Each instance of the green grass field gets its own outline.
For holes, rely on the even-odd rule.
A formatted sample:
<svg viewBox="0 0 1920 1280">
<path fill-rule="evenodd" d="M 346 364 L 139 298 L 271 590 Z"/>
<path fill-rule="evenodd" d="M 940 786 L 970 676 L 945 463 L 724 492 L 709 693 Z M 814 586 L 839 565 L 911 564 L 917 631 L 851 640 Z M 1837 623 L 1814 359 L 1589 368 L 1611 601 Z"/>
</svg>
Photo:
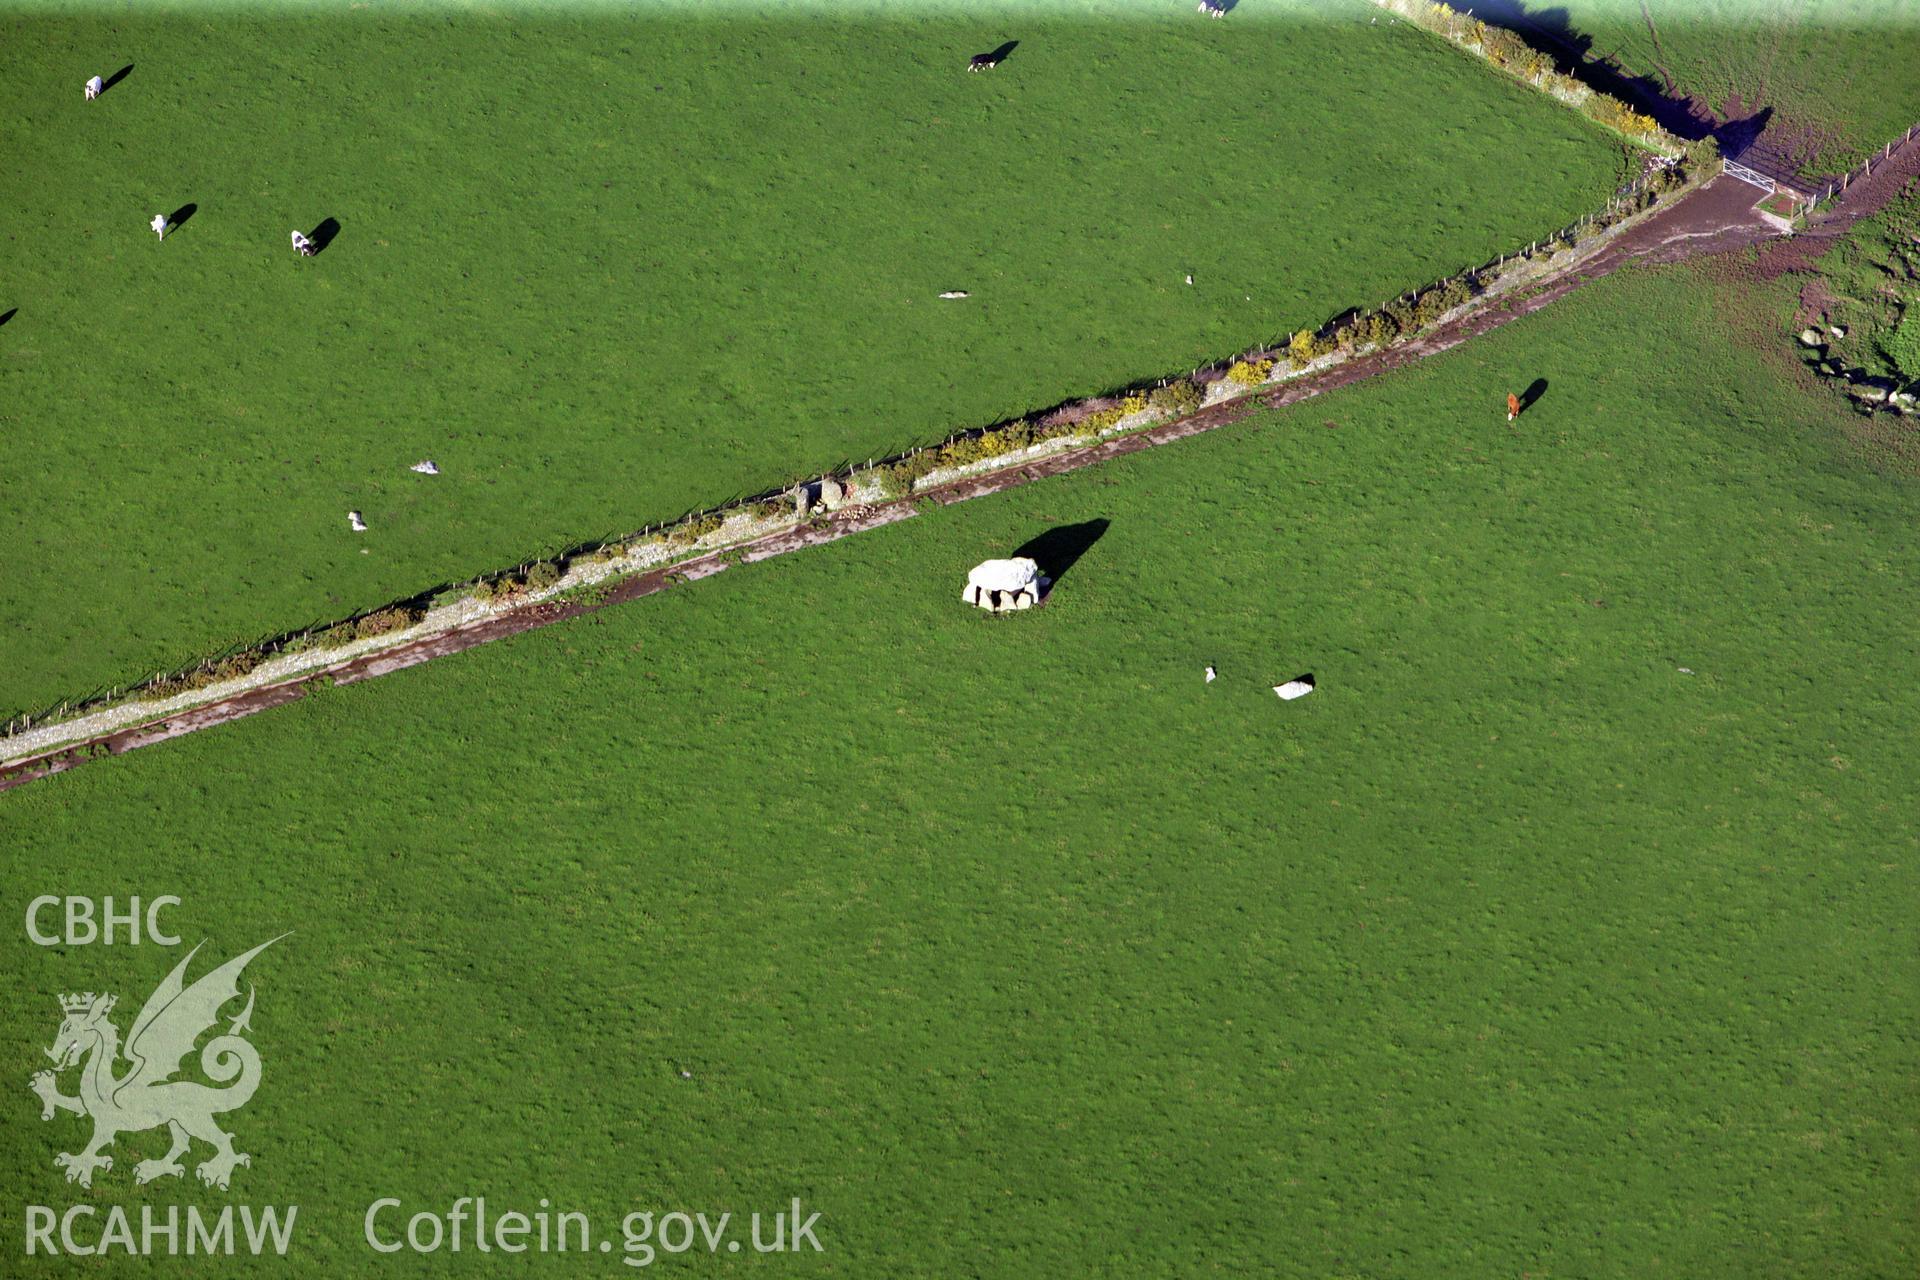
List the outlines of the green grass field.
<svg viewBox="0 0 1920 1280">
<path fill-rule="evenodd" d="M 1138 7 L 1048 15 L 805 17 L 382 16 L 377 10 L 263 18 L 223 11 L 0 17 L 8 206 L 1 244 L 0 432 L 1 716 L 170 669 L 228 645 L 306 626 L 1035 407 L 1181 369 L 1439 277 L 1564 224 L 1601 201 L 1628 163 L 1619 146 L 1571 113 L 1352 1 L 1218 23 Z M 311 262 L 290 252 L 288 231 L 338 220 L 339 238 Z M 992 75 L 966 75 L 965 58 L 1013 38 L 1019 47 Z M 146 221 L 191 203 L 196 211 L 163 245 Z M 81 82 L 133 65 L 97 103 L 82 103 Z M 424 457 L 443 469 L 431 480 L 406 470 Z M 364 511 L 370 532 L 350 534 L 347 510 Z"/>
<path fill-rule="evenodd" d="M 959 507 L 33 785 L 0 803 L 0 847 L 16 920 L 29 893 L 181 895 L 174 926 L 227 956 L 290 927 L 299 931 L 256 964 L 266 1085 L 234 1123 L 254 1160 L 229 1195 L 131 1189 L 125 1163 L 100 1178 L 97 1203 L 301 1204 L 293 1274 L 524 1274 L 524 1258 L 371 1259 L 359 1237 L 365 1205 L 383 1194 L 441 1212 L 459 1194 L 529 1211 L 539 1196 L 608 1224 L 630 1208 L 751 1211 L 799 1197 L 825 1216 L 804 1274 L 1864 1277 L 1914 1272 L 1917 818 L 1906 741 L 1920 707 L 1915 482 L 1869 469 L 1842 444 L 1841 413 L 1790 366 L 1729 342 L 1704 275 L 1620 275 L 1421 367 L 1185 443 Z M 112 988 L 132 1007 L 177 958 L 157 948 L 37 949 L 16 938 L 0 1011 L 0 1052 L 20 1073 L 0 1179 L 13 1201 L 67 1203 L 52 1155 L 80 1140 L 78 1120 L 38 1125 L 23 1083 L 58 1022 L 55 991 Z M 991 620 L 955 600 L 967 566 L 1053 527 L 1110 521 L 1039 614 Z M 1540 377 L 1546 395 L 1510 430 L 1501 395 Z M 1311 670 L 1316 694 L 1282 705 L 1266 687 Z"/>
<path fill-rule="evenodd" d="M 1550 4 L 1494 0 L 1483 12 L 1522 10 L 1554 26 L 1560 17 L 1570 34 L 1591 37 L 1595 54 L 1612 54 L 1633 72 L 1669 80 L 1681 96 L 1696 95 L 1713 111 L 1741 118 L 1769 105 L 1777 113 L 1770 125 L 1778 135 L 1803 133 L 1815 173 L 1839 172 L 1920 122 L 1920 78 L 1911 69 L 1920 63 L 1920 13 L 1910 0 L 1611 0 L 1567 0 Z"/>
</svg>

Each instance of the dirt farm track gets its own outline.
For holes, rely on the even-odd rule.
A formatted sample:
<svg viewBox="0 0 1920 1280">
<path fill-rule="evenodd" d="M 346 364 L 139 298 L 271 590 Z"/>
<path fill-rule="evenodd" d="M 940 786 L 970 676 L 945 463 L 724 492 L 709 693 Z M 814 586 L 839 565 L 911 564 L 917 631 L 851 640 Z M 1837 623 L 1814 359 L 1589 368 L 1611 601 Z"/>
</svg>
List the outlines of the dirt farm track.
<svg viewBox="0 0 1920 1280">
<path fill-rule="evenodd" d="M 1763 244 L 1758 269 L 1767 278 L 1806 268 L 1853 222 L 1879 208 L 1920 171 L 1920 143 L 1894 155 L 1867 179 L 1855 183 L 1798 235 L 1789 236 L 1755 210 L 1761 191 L 1728 175 L 1718 176 L 1609 242 L 1599 253 L 1516 294 L 1402 344 L 1142 432 L 1015 467 L 950 483 L 895 502 L 848 507 L 807 526 L 622 580 L 597 604 L 541 602 L 295 679 L 261 687 L 183 712 L 126 727 L 0 766 L 0 790 L 10 789 L 105 755 L 114 755 L 245 717 L 302 698 L 311 682 L 350 684 L 479 646 L 496 639 L 630 602 L 722 572 L 731 565 L 763 560 L 913 517 L 924 503 L 952 504 L 1187 438 L 1243 419 L 1262 409 L 1287 405 L 1408 365 L 1538 310 L 1586 283 L 1634 262 L 1669 263 Z"/>
</svg>

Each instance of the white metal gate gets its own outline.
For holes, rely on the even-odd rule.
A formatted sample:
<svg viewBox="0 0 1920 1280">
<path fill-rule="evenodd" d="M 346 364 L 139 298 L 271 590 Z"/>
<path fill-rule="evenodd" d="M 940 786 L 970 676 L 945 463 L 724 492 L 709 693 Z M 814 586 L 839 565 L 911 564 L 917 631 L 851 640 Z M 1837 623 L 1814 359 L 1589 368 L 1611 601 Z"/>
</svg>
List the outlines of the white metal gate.
<svg viewBox="0 0 1920 1280">
<path fill-rule="evenodd" d="M 1776 188 L 1774 180 L 1744 166 L 1731 161 L 1724 161 L 1724 169 L 1727 174 L 1741 181 L 1770 192 Z"/>
</svg>

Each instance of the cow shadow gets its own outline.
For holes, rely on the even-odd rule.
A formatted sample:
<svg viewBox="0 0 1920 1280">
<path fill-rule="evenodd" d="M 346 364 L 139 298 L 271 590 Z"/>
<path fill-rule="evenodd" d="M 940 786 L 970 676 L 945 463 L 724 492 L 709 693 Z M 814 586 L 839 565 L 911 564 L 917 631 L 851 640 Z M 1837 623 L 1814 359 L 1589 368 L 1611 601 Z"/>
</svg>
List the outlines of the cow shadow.
<svg viewBox="0 0 1920 1280">
<path fill-rule="evenodd" d="M 134 68 L 134 64 L 128 64 L 103 80 L 99 96 L 103 96 L 128 76 Z"/>
<path fill-rule="evenodd" d="M 1016 558 L 1028 558 L 1035 561 L 1041 574 L 1056 585 L 1078 561 L 1108 530 L 1111 522 L 1103 517 L 1081 523 L 1056 527 L 1031 539 L 1013 553 Z"/>
<path fill-rule="evenodd" d="M 330 216 L 321 221 L 314 229 L 308 238 L 313 246 L 313 251 L 315 256 L 325 251 L 340 232 L 341 225 L 337 219 Z"/>
<path fill-rule="evenodd" d="M 1547 379 L 1540 378 L 1534 380 L 1521 396 L 1519 402 L 1521 412 L 1524 412 L 1541 399 L 1546 393 L 1550 385 Z"/>
<path fill-rule="evenodd" d="M 168 218 L 169 234 L 177 231 L 190 219 L 197 213 L 197 202 L 188 202 L 174 211 Z"/>
<path fill-rule="evenodd" d="M 1295 676 L 1290 680 L 1281 685 L 1273 686 L 1273 691 L 1285 701 L 1302 696 L 1303 691 L 1282 692 L 1290 685 L 1298 685 L 1305 686 L 1304 692 L 1311 692 L 1317 688 L 1316 677 L 1312 672 L 1306 672 Z"/>
<path fill-rule="evenodd" d="M 995 66 L 1002 62 L 1017 48 L 1019 41 L 1015 40 L 1009 40 L 988 53 L 975 55 L 972 61 L 977 62 L 983 62 L 988 65 Z"/>
<path fill-rule="evenodd" d="M 0 326 L 3 326 L 12 320 L 19 310 L 15 307 L 0 313 Z"/>
</svg>

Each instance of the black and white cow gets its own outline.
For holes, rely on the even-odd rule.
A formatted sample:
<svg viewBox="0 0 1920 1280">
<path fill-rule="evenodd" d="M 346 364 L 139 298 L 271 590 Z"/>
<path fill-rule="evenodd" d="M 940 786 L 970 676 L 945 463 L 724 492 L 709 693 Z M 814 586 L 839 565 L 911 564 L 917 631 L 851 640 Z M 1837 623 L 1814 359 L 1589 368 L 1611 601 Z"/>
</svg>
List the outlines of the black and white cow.
<svg viewBox="0 0 1920 1280">
<path fill-rule="evenodd" d="M 990 52 L 973 55 L 970 59 L 968 69 L 971 73 L 995 69 L 1016 47 L 1019 41 L 1008 41 Z"/>
</svg>

